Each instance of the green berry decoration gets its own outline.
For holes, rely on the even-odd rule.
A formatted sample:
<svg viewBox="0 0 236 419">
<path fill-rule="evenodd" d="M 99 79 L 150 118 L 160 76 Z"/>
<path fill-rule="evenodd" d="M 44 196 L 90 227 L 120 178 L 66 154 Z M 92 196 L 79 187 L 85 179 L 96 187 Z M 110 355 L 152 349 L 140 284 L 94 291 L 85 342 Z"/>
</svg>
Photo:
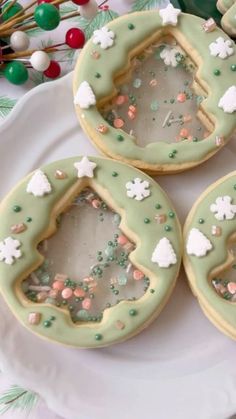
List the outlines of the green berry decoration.
<svg viewBox="0 0 236 419">
<path fill-rule="evenodd" d="M 8 63 L 5 68 L 4 70 L 4 74 L 7 80 L 11 83 L 16 85 L 20 85 L 25 83 L 28 79 L 28 71 L 24 64 L 22 62 L 18 61 L 13 61 L 9 63 Z"/>
<path fill-rule="evenodd" d="M 3 22 L 4 22 L 16 15 L 19 12 L 24 8 L 18 3 L 13 4 L 13 1 L 10 2 L 7 2 L 2 9 L 2 18 Z M 8 10 L 5 13 L 5 11 L 7 8 Z M 12 4 L 12 5 L 10 8 L 9 5 Z M 9 10 L 8 8 L 9 6 Z"/>
<path fill-rule="evenodd" d="M 58 9 L 53 5 L 49 3 L 43 3 L 35 8 L 34 14 L 34 18 L 38 26 L 42 29 L 49 31 L 54 29 L 59 25 L 60 21 L 60 15 Z"/>
</svg>

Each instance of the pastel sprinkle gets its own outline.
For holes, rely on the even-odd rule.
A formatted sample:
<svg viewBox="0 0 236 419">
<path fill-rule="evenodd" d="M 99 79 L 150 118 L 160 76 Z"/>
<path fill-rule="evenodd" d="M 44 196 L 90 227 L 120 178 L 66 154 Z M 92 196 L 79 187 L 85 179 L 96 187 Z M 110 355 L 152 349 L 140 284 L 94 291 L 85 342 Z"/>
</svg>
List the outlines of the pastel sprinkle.
<svg viewBox="0 0 236 419">
<path fill-rule="evenodd" d="M 68 299 L 72 297 L 73 293 L 72 289 L 70 288 L 67 288 L 63 289 L 62 293 L 62 297 L 67 300 Z"/>
<path fill-rule="evenodd" d="M 153 112 L 156 112 L 159 108 L 159 104 L 157 100 L 155 100 L 151 103 L 150 108 Z"/>
<path fill-rule="evenodd" d="M 124 125 L 124 120 L 121 118 L 116 118 L 113 123 L 114 127 L 117 128 L 122 128 Z"/>
<path fill-rule="evenodd" d="M 138 78 L 136 78 L 133 82 L 133 87 L 138 89 L 139 88 L 140 88 L 142 84 L 142 80 Z"/>
</svg>

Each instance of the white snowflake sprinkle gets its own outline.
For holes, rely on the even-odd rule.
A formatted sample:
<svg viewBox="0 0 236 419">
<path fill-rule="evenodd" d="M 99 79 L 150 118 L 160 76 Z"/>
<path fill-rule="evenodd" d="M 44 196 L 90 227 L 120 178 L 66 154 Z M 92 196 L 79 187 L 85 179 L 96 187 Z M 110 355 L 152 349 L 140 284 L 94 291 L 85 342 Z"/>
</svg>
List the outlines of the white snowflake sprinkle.
<svg viewBox="0 0 236 419">
<path fill-rule="evenodd" d="M 227 220 L 232 220 L 234 217 L 236 213 L 236 205 L 232 205 L 232 197 L 228 196 L 222 196 L 224 197 L 219 197 L 217 198 L 215 203 L 210 206 L 210 211 L 215 214 L 215 218 L 220 221 Z"/>
<path fill-rule="evenodd" d="M 102 49 L 106 49 L 110 47 L 114 44 L 114 40 L 115 36 L 114 32 L 113 32 L 106 27 L 101 27 L 103 28 L 94 31 L 93 38 L 93 43 L 96 45 L 100 44 L 100 45 Z"/>
<path fill-rule="evenodd" d="M 2 261 L 9 265 L 12 265 L 16 259 L 20 258 L 22 255 L 21 250 L 17 249 L 21 246 L 21 242 L 18 240 L 16 240 L 11 237 L 7 237 L 7 238 L 0 242 L 0 261 Z"/>
<path fill-rule="evenodd" d="M 129 198 L 133 198 L 136 200 L 140 201 L 144 199 L 150 195 L 150 193 L 149 186 L 150 186 L 148 181 L 143 181 L 139 178 L 135 178 L 135 179 L 131 181 L 126 184 L 127 194 L 127 195 Z"/>
<path fill-rule="evenodd" d="M 234 53 L 233 44 L 233 42 L 232 41 L 228 39 L 224 39 L 223 37 L 218 37 L 215 42 L 213 42 L 209 45 L 210 53 L 213 56 L 217 57 L 217 56 L 222 59 L 224 59 L 230 56 Z"/>
<path fill-rule="evenodd" d="M 160 54 L 160 56 L 163 60 L 166 65 L 169 66 L 175 67 L 178 65 L 178 61 L 176 60 L 176 56 L 181 53 L 180 49 L 167 46 L 167 47 L 164 48 Z"/>
</svg>

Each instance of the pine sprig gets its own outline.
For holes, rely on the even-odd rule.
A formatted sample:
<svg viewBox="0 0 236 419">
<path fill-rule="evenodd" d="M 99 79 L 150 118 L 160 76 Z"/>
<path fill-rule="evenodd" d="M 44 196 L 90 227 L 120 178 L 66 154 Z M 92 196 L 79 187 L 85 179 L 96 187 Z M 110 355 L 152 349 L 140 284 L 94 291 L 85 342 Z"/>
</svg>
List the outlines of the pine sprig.
<svg viewBox="0 0 236 419">
<path fill-rule="evenodd" d="M 109 9 L 108 10 L 100 11 L 92 20 L 88 20 L 82 17 L 81 16 L 77 18 L 77 22 L 79 26 L 85 33 L 86 39 L 90 39 L 93 34 L 94 31 L 101 28 L 111 21 L 119 17 L 118 13 Z"/>
<path fill-rule="evenodd" d="M 11 409 L 13 410 L 17 409 L 28 412 L 29 413 L 36 404 L 38 400 L 38 396 L 37 394 L 33 392 L 16 385 L 13 385 L 0 396 L 0 414 L 4 414 L 6 412 Z"/>
<path fill-rule="evenodd" d="M 11 99 L 5 96 L 0 96 L 0 117 L 6 117 L 12 109 L 16 103 L 16 101 L 15 99 Z"/>
<path fill-rule="evenodd" d="M 158 8 L 165 8 L 171 2 L 168 0 L 136 0 L 133 5 L 132 7 L 132 11 L 137 11 L 148 10 Z"/>
</svg>

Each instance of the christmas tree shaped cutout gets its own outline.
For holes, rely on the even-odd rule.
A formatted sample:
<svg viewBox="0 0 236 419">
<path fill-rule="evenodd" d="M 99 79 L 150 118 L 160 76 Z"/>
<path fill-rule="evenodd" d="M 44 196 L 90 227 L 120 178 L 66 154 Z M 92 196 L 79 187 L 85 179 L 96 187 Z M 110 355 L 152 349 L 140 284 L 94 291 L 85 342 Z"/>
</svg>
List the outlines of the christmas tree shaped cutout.
<svg viewBox="0 0 236 419">
<path fill-rule="evenodd" d="M 52 189 L 51 185 L 47 177 L 41 170 L 37 170 L 32 177 L 27 186 L 27 192 L 32 194 L 36 197 L 41 197 L 45 195 L 51 193 Z"/>
<path fill-rule="evenodd" d="M 175 252 L 171 243 L 166 237 L 163 237 L 158 243 L 152 255 L 152 259 L 151 259 L 153 263 L 157 263 L 161 268 L 167 268 L 171 265 L 173 265 L 177 263 L 177 258 Z"/>
</svg>

